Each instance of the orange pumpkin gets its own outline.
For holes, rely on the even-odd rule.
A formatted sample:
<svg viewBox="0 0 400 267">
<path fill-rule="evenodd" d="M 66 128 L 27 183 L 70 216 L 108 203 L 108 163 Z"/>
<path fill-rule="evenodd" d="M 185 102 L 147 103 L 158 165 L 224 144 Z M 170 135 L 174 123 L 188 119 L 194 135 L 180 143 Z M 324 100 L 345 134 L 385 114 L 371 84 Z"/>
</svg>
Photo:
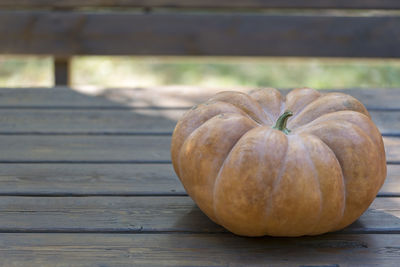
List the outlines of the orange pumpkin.
<svg viewBox="0 0 400 267">
<path fill-rule="evenodd" d="M 374 199 L 386 176 L 386 163 L 383 141 L 380 133 L 372 121 L 366 108 L 352 96 L 340 93 L 321 93 L 310 88 L 295 89 L 284 97 L 276 89 L 268 88 L 255 91 L 248 94 L 237 92 L 226 92 L 218 93 L 208 101 L 192 108 L 179 120 L 173 133 L 171 151 L 173 166 L 185 189 L 198 206 L 210 219 L 236 234 L 247 236 L 291 236 L 316 235 L 344 228 L 360 217 Z"/>
</svg>

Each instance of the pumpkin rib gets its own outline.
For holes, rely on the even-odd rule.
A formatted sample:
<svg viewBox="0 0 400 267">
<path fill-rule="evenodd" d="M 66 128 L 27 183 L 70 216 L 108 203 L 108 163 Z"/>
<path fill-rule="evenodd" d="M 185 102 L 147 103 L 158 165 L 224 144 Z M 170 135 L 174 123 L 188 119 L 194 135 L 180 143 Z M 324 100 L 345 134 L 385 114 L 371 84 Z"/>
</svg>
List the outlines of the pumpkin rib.
<svg viewBox="0 0 400 267">
<path fill-rule="evenodd" d="M 343 224 L 343 220 L 348 216 L 346 216 L 347 212 L 345 212 L 349 209 L 348 200 L 348 186 L 347 182 L 348 178 L 344 175 L 343 170 L 343 162 L 340 161 L 339 158 L 335 152 L 334 153 L 335 150 L 331 148 L 340 164 L 344 180 L 345 190 L 344 189 L 345 195 L 345 208 L 343 214 L 343 216 L 340 221 L 338 221 L 337 227 L 336 227 L 332 229 L 333 231 L 344 228 L 354 222 L 354 220 L 352 220 Z M 368 143 L 372 144 L 374 149 L 377 151 L 378 149 L 377 144 L 375 144 L 370 136 L 363 131 L 361 127 L 360 127 L 356 124 L 347 121 L 339 120 L 333 120 L 328 122 L 331 124 L 332 123 L 336 123 L 340 125 L 340 126 L 347 125 L 353 127 L 353 128 L 357 135 L 362 136 Z M 316 135 L 318 138 L 330 148 L 330 147 L 322 138 L 317 135 Z M 365 208 L 360 214 L 360 215 L 355 217 L 357 218 L 362 215 L 365 211 Z M 369 202 L 372 202 L 373 198 L 372 200 Z M 368 207 L 370 203 L 369 203 L 367 207 Z M 378 190 L 379 192 L 379 187 Z"/>
<path fill-rule="evenodd" d="M 338 111 L 327 113 L 317 118 L 310 122 L 299 127 L 294 129 L 294 133 L 295 133 L 299 134 L 303 132 L 307 132 L 307 128 L 314 126 L 315 126 L 320 123 L 334 122 L 341 123 L 347 123 L 357 127 L 360 132 L 361 132 L 369 138 L 372 144 L 373 143 L 374 144 L 376 149 L 378 150 L 377 144 L 374 141 L 370 135 L 365 133 L 364 129 L 360 127 L 357 123 L 349 120 L 345 120 L 336 118 L 328 118 L 328 119 L 315 122 L 317 120 L 325 116 L 334 116 L 331 114 L 342 112 L 353 112 L 363 116 L 369 119 L 370 120 L 365 114 L 355 111 L 351 110 L 341 110 L 339 111 Z M 321 139 L 322 142 L 326 143 Z"/>
<path fill-rule="evenodd" d="M 360 134 L 366 137 L 369 141 L 374 147 L 377 152 L 379 149 L 378 144 L 375 143 L 373 139 L 370 135 L 365 133 L 365 132 L 359 125 L 355 124 L 353 124 Z M 379 191 L 380 187 L 378 190 Z M 349 123 L 351 123 L 350 121 Z"/>
<path fill-rule="evenodd" d="M 326 148 L 331 151 L 334 156 L 340 167 L 339 169 L 341 174 L 343 186 L 344 188 L 343 193 L 344 203 L 341 214 L 341 217 L 337 224 L 343 219 L 345 209 L 346 205 L 346 201 L 345 203 L 347 193 L 346 190 L 346 182 L 341 164 L 340 163 L 336 154 L 332 148 L 324 141 L 319 137 L 313 134 L 309 133 L 307 133 L 307 134 L 316 138 L 321 141 L 322 144 L 325 145 Z M 329 232 L 335 229 L 337 227 L 335 226 L 328 231 Z"/>
<path fill-rule="evenodd" d="M 329 93 L 318 98 L 310 103 L 300 112 L 295 114 L 288 123 L 291 127 L 300 127 L 326 114 L 327 114 L 339 111 L 344 111 L 346 110 L 358 112 L 370 117 L 368 112 L 362 104 L 356 99 L 352 96 L 340 93 Z M 307 115 L 317 114 L 317 116 L 311 116 L 311 120 L 307 121 L 308 117 Z M 322 110 L 317 106 L 323 106 Z M 304 116 L 303 117 L 299 119 L 300 116 Z M 315 103 L 319 101 L 320 103 Z M 328 98 L 332 98 L 331 100 Z M 338 101 L 338 103 L 334 102 Z M 313 105 L 317 107 L 313 107 Z"/>
<path fill-rule="evenodd" d="M 249 116 L 250 115 L 238 107 L 237 106 L 225 101 L 218 101 L 220 100 L 212 102 L 207 101 L 201 104 L 201 105 L 205 105 L 201 108 L 206 108 L 207 105 L 209 105 L 213 104 L 218 105 L 219 103 L 223 103 L 229 105 L 233 107 L 239 111 L 238 113 L 232 112 L 223 112 L 217 113 L 213 116 L 210 117 L 206 119 L 195 128 L 194 128 L 192 132 L 194 131 L 202 125 L 216 116 L 217 116 L 224 113 L 230 113 L 234 114 L 245 115 L 249 118 L 253 120 L 255 120 Z"/>
<path fill-rule="evenodd" d="M 234 114 L 242 116 L 242 117 L 250 119 L 256 123 L 258 123 L 252 119 L 252 118 L 248 116 L 244 116 L 243 114 L 230 112 L 224 112 L 222 113 L 216 114 L 216 115 L 211 117 L 205 121 L 197 127 L 188 135 L 187 136 L 184 141 L 183 141 L 181 146 L 178 151 L 178 154 L 180 154 L 182 148 L 187 140 L 199 130 L 199 128 L 208 122 L 216 117 L 226 114 Z"/>
<path fill-rule="evenodd" d="M 282 112 L 285 100 L 284 97 L 277 89 L 273 88 L 261 88 L 263 89 L 259 89 L 253 90 L 249 92 L 249 96 L 259 103 L 262 108 L 267 115 L 273 120 L 271 121 L 276 121 L 276 120 Z M 275 104 L 271 107 L 270 108 L 269 104 Z M 268 102 L 272 102 L 273 103 L 268 103 Z M 278 104 L 277 106 L 276 104 L 277 102 Z"/>
<path fill-rule="evenodd" d="M 208 103 L 207 102 L 194 106 L 197 108 L 193 108 L 186 112 L 180 120 L 175 128 L 172 136 L 171 153 L 172 159 L 174 156 L 172 155 L 176 154 L 179 155 L 179 151 L 181 150 L 182 146 L 186 140 L 191 134 L 205 123 L 210 120 L 214 117 L 224 113 L 240 114 L 241 115 L 246 116 L 251 119 L 248 114 L 243 111 L 235 106 L 229 103 L 220 101 L 216 101 L 212 103 Z M 188 121 L 193 122 L 192 117 L 196 118 L 199 113 L 202 114 L 201 111 L 204 109 L 209 109 L 211 104 L 216 106 L 216 111 L 214 115 L 212 115 L 205 119 L 196 126 L 191 128 L 189 131 L 184 126 L 182 129 L 182 125 L 186 126 Z M 219 107 L 221 104 L 226 105 L 225 108 L 229 107 L 234 109 L 232 111 L 237 110 L 237 112 L 224 112 L 217 109 L 223 109 Z M 173 161 L 174 169 L 179 177 L 179 169 L 175 167 L 175 161 Z M 177 140 L 176 133 L 179 133 L 178 137 L 184 140 Z M 184 134 L 181 134 L 183 130 Z"/>
<path fill-rule="evenodd" d="M 284 99 L 284 109 L 280 112 L 283 113 L 285 109 L 289 109 L 290 110 L 294 113 L 298 113 L 300 111 L 306 106 L 309 104 L 306 100 L 310 98 L 310 94 L 312 99 L 310 103 L 318 98 L 323 94 L 318 91 L 310 88 L 305 87 L 303 88 L 297 88 L 293 90 L 286 95 Z M 297 108 L 296 107 L 296 102 L 297 102 L 301 103 L 300 109 Z M 295 101 L 293 99 L 289 99 L 289 97 L 293 98 L 294 97 L 296 98 Z M 302 103 L 303 101 L 304 103 L 304 98 L 306 103 L 306 104 Z M 290 104 L 293 106 L 289 107 L 289 105 Z"/>
<path fill-rule="evenodd" d="M 265 123 L 257 119 L 256 116 L 253 116 L 247 112 L 248 111 L 242 109 L 240 106 L 234 104 L 227 101 L 222 101 L 220 100 L 218 101 L 233 105 L 234 106 L 247 114 L 249 117 L 250 118 L 260 125 L 266 124 Z M 268 117 L 271 123 L 273 122 L 273 121 L 269 114 L 267 113 L 262 109 L 262 110 Z M 255 113 L 254 115 L 256 115 Z"/>
<path fill-rule="evenodd" d="M 371 120 L 369 117 L 362 113 L 357 111 L 351 110 L 339 110 L 337 111 L 329 112 L 324 114 L 321 116 L 314 119 L 307 123 L 300 126 L 294 128 L 293 131 L 296 133 L 300 133 L 310 127 L 315 126 L 312 124 L 324 123 L 329 122 L 333 122 L 335 121 L 340 122 L 344 121 L 350 123 L 354 125 L 358 125 L 356 123 L 349 120 L 345 120 L 337 118 L 330 118 L 330 116 L 334 116 L 335 113 L 350 112 L 352 112 L 363 116 Z M 329 117 L 325 119 L 324 117 Z"/>
<path fill-rule="evenodd" d="M 314 122 L 316 121 L 314 119 L 313 123 L 318 123 L 337 121 L 340 122 L 345 121 L 352 124 L 357 126 L 357 127 L 361 128 L 362 132 L 364 132 L 368 133 L 367 135 L 371 138 L 373 143 L 375 144 L 378 151 L 380 147 L 384 147 L 383 144 L 382 140 L 381 135 L 371 119 L 371 118 L 364 114 L 356 111 L 348 110 L 344 110 L 340 111 L 336 111 L 342 115 L 347 115 L 353 113 L 355 113 L 352 115 L 360 116 L 361 119 L 366 121 L 367 127 L 363 126 L 363 127 L 356 121 L 351 120 L 347 117 L 341 118 L 331 118 L 336 112 L 332 113 L 328 113 L 316 119 L 321 121 Z M 311 126 L 313 125 L 307 124 L 297 128 L 306 128 Z M 328 117 L 327 119 L 321 120 L 319 119 L 323 118 L 324 117 Z M 386 162 L 385 158 L 383 162 Z M 385 156 L 384 152 L 382 155 Z"/>
<path fill-rule="evenodd" d="M 305 108 L 309 106 L 309 105 L 313 103 L 322 97 L 326 95 L 320 94 L 319 96 L 314 99 L 309 103 L 308 103 L 301 108 L 300 110 L 296 111 L 296 112 L 292 117 L 290 120 L 293 120 L 301 114 Z M 285 110 L 286 106 L 286 100 L 284 104 L 283 106 L 284 106 L 283 110 Z"/>
<path fill-rule="evenodd" d="M 229 158 L 232 152 L 241 139 L 245 137 L 245 135 L 251 131 L 251 130 L 259 128 L 257 127 L 253 127 L 255 128 L 251 129 L 243 134 L 233 145 L 230 149 L 222 164 L 219 169 L 218 173 L 214 182 L 213 192 L 215 192 L 215 185 L 217 182 L 218 178 L 219 178 L 223 168 L 225 164 Z M 268 138 L 270 135 L 271 129 L 270 129 L 265 137 L 266 138 Z M 213 194 L 214 196 L 214 193 Z"/>
<path fill-rule="evenodd" d="M 273 118 L 271 118 L 269 114 L 265 113 L 264 110 L 260 104 L 254 99 L 250 96 L 244 93 L 235 91 L 234 92 L 230 92 L 224 91 L 226 92 L 221 92 L 216 95 L 212 98 L 211 97 L 210 101 L 218 101 L 231 104 L 247 114 L 255 121 L 260 124 L 265 124 L 265 121 L 262 119 L 269 119 L 268 123 L 273 123 Z M 252 110 L 247 108 L 245 104 L 246 104 L 246 100 L 251 102 L 252 106 L 257 106 L 258 110 L 259 110 L 260 114 L 258 114 Z M 247 99 L 242 101 L 245 105 L 241 106 L 237 103 L 233 103 L 229 100 L 235 101 L 233 100 L 237 100 L 237 98 Z M 229 93 L 231 95 L 227 98 L 225 95 Z M 266 115 L 264 116 L 261 115 Z"/>
<path fill-rule="evenodd" d="M 357 215 L 356 218 L 356 219 L 351 221 L 347 223 L 343 226 L 343 221 L 346 210 L 347 206 L 348 208 L 347 201 L 347 187 L 345 183 L 346 188 L 345 193 L 346 191 L 346 201 L 345 210 L 343 214 L 343 218 L 338 222 L 339 227 L 334 228 L 334 230 L 337 230 L 347 226 L 354 222 L 360 216 L 367 210 L 365 208 L 358 217 Z M 357 129 L 357 133 L 361 134 L 362 135 L 374 146 L 375 150 L 378 150 L 377 144 L 374 143 L 372 139 L 368 134 L 364 133 L 363 129 L 357 125 L 355 124 L 351 124 Z M 382 183 L 381 182 L 381 186 L 377 188 L 376 192 L 374 195 L 374 196 L 366 206 L 366 208 L 368 208 L 374 199 L 377 193 L 382 185 Z"/>
<path fill-rule="evenodd" d="M 273 188 L 270 196 L 268 197 L 267 204 L 265 211 L 266 216 L 269 218 L 272 207 L 271 208 L 272 198 L 276 192 L 277 188 L 284 173 L 286 168 L 288 158 L 289 142 L 290 139 L 289 139 L 288 135 L 285 135 L 287 140 L 286 145 L 284 156 L 282 160 L 283 162 L 281 166 L 281 168 L 278 175 L 275 180 L 272 187 Z"/>
<path fill-rule="evenodd" d="M 196 179 L 196 175 L 191 175 L 187 176 L 183 170 L 182 162 L 188 161 L 188 157 L 183 153 L 194 153 L 194 156 L 189 159 L 194 164 L 191 168 L 201 168 L 196 171 L 203 172 L 201 165 L 197 164 L 195 160 L 198 159 L 198 149 L 189 151 L 185 149 L 192 147 L 198 148 L 200 146 L 193 146 L 192 140 L 195 145 L 199 137 L 211 142 L 208 144 L 212 145 L 206 149 L 218 148 L 217 146 L 223 138 L 227 138 L 226 135 L 217 135 L 218 139 L 214 136 L 213 131 L 207 131 L 213 124 L 220 128 L 219 130 L 223 129 L 231 133 L 231 136 L 227 139 L 236 144 L 236 140 L 240 140 L 244 134 L 245 134 L 250 130 L 256 127 L 255 122 L 246 116 L 240 114 L 230 113 L 222 113 L 213 117 L 214 122 L 210 120 L 206 123 L 197 128 L 196 130 L 191 133 L 182 146 L 179 152 L 178 158 L 179 162 L 178 165 L 180 175 L 179 177 L 184 187 L 188 192 L 191 197 L 198 200 L 203 197 L 202 194 L 192 192 L 192 194 L 187 190 L 186 186 L 191 184 Z M 214 184 L 213 180 L 217 177 L 213 175 L 218 174 L 219 170 L 225 159 L 220 161 L 224 157 L 229 154 L 233 146 L 230 142 L 225 142 L 224 150 L 215 149 L 215 157 L 206 157 L 202 160 L 208 161 L 211 159 L 217 159 L 217 163 L 212 161 L 211 162 L 214 166 L 209 171 L 208 175 L 204 176 L 200 180 L 204 181 L 201 187 L 204 188 L 211 188 Z M 203 208 L 207 207 L 207 214 L 214 222 L 216 219 L 213 208 L 213 203 L 212 194 L 208 194 L 210 198 L 210 201 L 204 202 Z M 230 131 L 227 127 L 235 125 L 240 122 L 241 127 L 235 129 L 235 131 Z M 218 122 L 220 118 L 224 120 L 228 119 L 227 124 L 222 121 Z M 227 114 L 232 116 L 228 118 Z"/>
<path fill-rule="evenodd" d="M 253 127 L 255 128 L 251 129 L 242 135 L 234 144 L 230 149 L 222 164 L 219 169 L 218 173 L 214 181 L 213 192 L 213 196 L 212 203 L 213 201 L 214 214 L 217 214 L 215 204 L 216 185 L 217 185 L 220 179 L 221 174 L 226 163 L 230 157 L 231 153 L 233 152 L 235 148 L 238 144 L 241 139 L 245 138 L 246 135 L 250 132 L 255 129 L 259 129 L 259 127 Z M 272 130 L 271 127 L 265 136 L 265 139 L 269 139 L 268 138 L 271 134 Z M 216 215 L 216 220 L 218 221 L 217 217 Z"/>
<path fill-rule="evenodd" d="M 297 136 L 300 141 L 301 145 L 303 149 L 306 153 L 304 153 L 306 159 L 312 168 L 314 176 L 314 180 L 315 180 L 318 186 L 320 202 L 320 207 L 319 216 L 315 223 L 311 229 L 306 235 L 311 234 L 317 226 L 320 220 L 321 220 L 323 205 L 323 196 L 319 179 L 318 178 L 318 173 L 316 169 L 315 164 L 311 157 L 310 157 L 308 148 L 305 146 L 304 142 L 305 142 L 304 138 L 300 135 L 297 135 Z"/>
<path fill-rule="evenodd" d="M 248 116 L 244 116 L 243 114 L 230 112 L 221 112 L 223 113 L 216 114 L 216 115 L 211 117 L 205 121 L 192 131 L 186 138 L 183 143 L 195 132 L 202 126 L 208 122 L 209 121 L 216 117 L 226 114 L 236 114 L 241 116 L 245 118 L 251 119 L 253 121 L 257 123 L 257 122 L 252 119 L 252 118 Z"/>
</svg>

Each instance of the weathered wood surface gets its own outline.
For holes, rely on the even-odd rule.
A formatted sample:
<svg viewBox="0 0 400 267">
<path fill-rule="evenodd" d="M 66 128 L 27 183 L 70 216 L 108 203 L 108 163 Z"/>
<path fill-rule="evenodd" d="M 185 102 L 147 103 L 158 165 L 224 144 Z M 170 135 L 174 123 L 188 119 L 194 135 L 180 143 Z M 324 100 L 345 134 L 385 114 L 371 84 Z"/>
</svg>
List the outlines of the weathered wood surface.
<svg viewBox="0 0 400 267">
<path fill-rule="evenodd" d="M 50 196 L 148 196 L 178 196 L 186 195 L 186 193 L 174 172 L 171 164 L 0 164 L 0 195 Z M 384 184 L 378 196 L 400 196 L 400 165 L 388 165 L 388 175 Z"/>
<path fill-rule="evenodd" d="M 340 232 L 316 237 L 290 238 L 243 238 L 232 235 L 209 220 L 186 194 L 171 166 L 169 150 L 171 131 L 177 117 L 189 106 L 207 98 L 211 92 L 198 90 L 196 94 L 184 94 L 174 91 L 159 93 L 163 88 L 150 95 L 145 89 L 104 91 L 97 98 L 71 91 L 43 89 L 0 90 L 0 214 L 0 265 L 9 266 L 215 266 L 258 266 L 262 265 L 297 266 L 398 266 L 400 252 L 400 137 L 384 137 L 388 159 L 388 177 L 379 195 L 370 208 L 357 222 Z M 349 90 L 370 108 L 372 116 L 382 131 L 391 134 L 399 133 L 400 97 L 396 90 L 374 91 Z"/>
<path fill-rule="evenodd" d="M 124 234 L 81 234 L 8 234 L 0 234 L 0 256 L 4 265 L 9 266 L 152 266 L 294 266 L 322 266 L 326 267 L 349 266 L 382 266 L 397 267 L 400 260 L 400 235 L 396 234 L 344 235 L 325 235 L 317 237 L 295 238 L 246 238 L 234 236 L 230 234 L 217 235 L 213 234 Z"/>
<path fill-rule="evenodd" d="M 227 232 L 222 227 L 214 223 L 201 212 L 190 198 L 185 196 L 171 197 L 70 197 L 39 197 L 1 196 L 0 201 L 0 232 L 121 232 L 132 233 L 155 232 L 214 233 Z M 368 210 L 354 223 L 340 232 L 346 233 L 400 233 L 400 198 L 377 198 Z"/>
<path fill-rule="evenodd" d="M 222 8 L 226 9 L 245 8 L 310 8 L 361 9 L 396 9 L 400 8 L 399 2 L 395 0 L 354 0 L 350 1 L 340 0 L 229 0 L 221 0 L 217 1 L 207 0 L 145 0 L 71 0 L 67 1 L 47 0 L 1 0 L 0 7 L 15 8 L 52 8 L 63 9 L 61 8 L 72 9 L 86 7 L 98 8 L 99 7 L 130 7 L 163 8 Z"/>
<path fill-rule="evenodd" d="M 83 196 L 88 195 L 111 195 L 116 196 L 149 195 L 186 195 L 186 193 L 174 172 L 171 164 L 0 164 L 0 195 L 35 195 L 39 196 L 60 195 L 79 195 Z M 387 193 L 400 192 L 400 187 L 394 191 L 384 191 Z M 398 179 L 395 173 L 392 180 Z"/>
<path fill-rule="evenodd" d="M 8 108 L 19 109 L 33 108 L 40 109 L 63 109 L 74 110 L 78 108 L 87 110 L 90 109 L 101 110 L 108 109 L 155 108 L 159 109 L 168 108 L 181 108 L 185 109 L 202 102 L 206 100 L 219 91 L 232 90 L 248 92 L 255 88 L 203 88 L 187 86 L 166 86 L 162 87 L 119 89 L 110 89 L 98 90 L 94 95 L 90 95 L 64 87 L 48 88 L 20 88 L 16 89 L 4 88 L 0 89 L 0 109 L 4 109 Z M 400 110 L 400 89 L 385 89 L 353 89 L 323 90 L 320 92 L 340 92 L 352 95 L 358 99 L 370 110 Z M 286 94 L 290 90 L 281 90 L 282 94 Z"/>
<path fill-rule="evenodd" d="M 181 116 L 186 111 L 182 109 L 170 110 L 56 110 L 31 109 L 25 110 L 0 109 L 0 134 L 24 134 L 38 134 L 43 133 L 66 134 L 160 134 L 171 135 L 177 121 L 172 119 L 166 118 L 166 115 L 172 115 L 176 118 Z M 400 132 L 400 113 L 395 112 L 399 118 L 399 123 L 398 132 Z M 388 123 L 387 127 L 392 126 Z"/>
<path fill-rule="evenodd" d="M 215 14 L 195 13 L 139 13 L 36 11 L 0 11 L 0 36 L 6 36 L 0 43 L 0 52 L 12 54 L 51 54 L 57 56 L 86 55 L 198 55 L 227 56 L 267 56 L 364 57 L 395 58 L 400 57 L 400 39 L 395 37 L 400 35 L 400 17 L 395 15 L 389 16 L 370 16 L 302 15 L 275 15 L 236 13 Z"/>
<path fill-rule="evenodd" d="M 6 109 L 0 109 L 0 135 L 9 134 L 52 134 L 75 135 L 79 134 L 84 135 L 133 135 L 137 134 L 148 135 L 171 135 L 178 119 L 182 116 L 186 109 L 150 109 L 142 110 L 138 109 L 126 110 L 63 110 L 26 109 L 22 110 Z M 383 135 L 394 136 L 392 135 L 400 136 L 400 111 L 376 111 L 372 110 L 370 113 L 373 120 L 380 130 Z"/>
<path fill-rule="evenodd" d="M 85 135 L 81 136 L 33 135 L 0 135 L 0 151 L 7 151 L 7 153 L 0 154 L 0 163 L 31 163 L 29 162 L 58 163 L 74 162 L 86 163 L 170 163 L 170 150 L 171 136 L 138 136 L 134 135 L 126 136 L 91 136 Z M 384 137 L 385 148 L 388 162 L 400 162 L 400 138 L 396 137 Z"/>
<path fill-rule="evenodd" d="M 170 162 L 170 136 L 52 136 L 15 136 L 12 135 L 8 136 L 0 136 L 0 151 L 8 151 L 0 154 L 0 162 L 6 163 L 9 162 L 44 162 L 89 162 L 93 163 L 122 162 L 132 163 L 149 162 L 157 163 L 158 162 Z"/>
</svg>

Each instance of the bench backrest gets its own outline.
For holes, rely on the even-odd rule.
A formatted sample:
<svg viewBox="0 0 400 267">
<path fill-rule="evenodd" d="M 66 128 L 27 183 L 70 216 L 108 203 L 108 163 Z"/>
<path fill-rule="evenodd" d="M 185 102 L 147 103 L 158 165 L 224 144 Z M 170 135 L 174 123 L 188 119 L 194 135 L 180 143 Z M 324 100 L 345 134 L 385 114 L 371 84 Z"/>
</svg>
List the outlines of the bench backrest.
<svg viewBox="0 0 400 267">
<path fill-rule="evenodd" d="M 340 57 L 369 57 L 396 58 L 400 57 L 400 12 L 393 9 L 400 9 L 400 1 L 396 0 L 233 0 L 75 0 L 66 1 L 46 0 L 2 0 L 0 4 L 0 53 L 15 54 L 48 54 L 58 58 L 57 65 L 60 80 L 68 67 L 66 59 L 74 55 L 157 55 L 262 56 Z M 370 15 L 364 13 L 360 14 L 359 9 L 387 9 L 393 11 Z M 298 8 L 306 9 L 305 13 L 298 12 Z"/>
</svg>

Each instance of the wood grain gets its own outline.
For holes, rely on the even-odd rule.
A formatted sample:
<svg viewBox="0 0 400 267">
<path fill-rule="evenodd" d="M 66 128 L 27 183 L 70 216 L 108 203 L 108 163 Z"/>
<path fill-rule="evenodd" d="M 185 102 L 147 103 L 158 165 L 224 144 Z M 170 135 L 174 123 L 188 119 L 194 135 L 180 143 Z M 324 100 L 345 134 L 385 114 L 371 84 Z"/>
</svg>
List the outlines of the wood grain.
<svg viewBox="0 0 400 267">
<path fill-rule="evenodd" d="M 349 1 L 341 0 L 257 0 L 221 0 L 217 1 L 207 0 L 187 0 L 183 1 L 179 0 L 95 0 L 71 0 L 67 1 L 45 0 L 1 0 L 0 7 L 19 8 L 65 8 L 67 9 L 83 7 L 124 7 L 175 8 L 263 8 L 328 8 L 345 9 L 349 8 L 362 9 L 396 9 L 400 8 L 399 2 L 395 0 L 353 0 Z"/>
<path fill-rule="evenodd" d="M 206 100 L 216 93 L 225 89 L 222 88 L 204 88 L 192 86 L 163 86 L 159 87 L 117 89 L 109 89 L 99 90 L 95 95 L 91 95 L 72 90 L 67 87 L 45 88 L 24 88 L 14 89 L 0 88 L 0 109 L 11 108 L 19 109 L 26 108 L 49 109 L 47 108 L 58 109 L 120 109 L 143 108 L 155 107 L 158 108 L 189 108 L 194 105 L 202 102 Z M 349 94 L 360 100 L 369 110 L 373 109 L 386 110 L 400 110 L 400 93 L 399 89 L 390 89 L 379 88 L 375 89 L 358 89 L 324 90 L 320 92 L 340 92 Z M 255 88 L 228 88 L 226 89 L 247 92 Z M 286 94 L 289 90 L 281 90 L 282 94 Z"/>
<path fill-rule="evenodd" d="M 187 195 L 173 170 L 172 165 L 168 164 L 0 164 L 0 195 L 6 195 L 11 196 L 15 195 L 34 196 L 119 196 L 152 196 L 156 195 L 165 196 L 178 196 Z M 388 175 L 384 185 L 377 196 L 400 196 L 400 165 L 388 165 Z"/>
<path fill-rule="evenodd" d="M 400 57 L 400 39 L 394 37 L 400 34 L 400 16 L 360 16 L 356 17 L 344 16 L 330 16 L 312 15 L 308 16 L 292 15 L 273 15 L 224 13 L 226 14 L 182 13 L 150 13 L 144 14 L 121 12 L 122 13 L 107 12 L 16 11 L 0 11 L 0 36 L 8 36 L 0 41 L 0 52 L 10 54 L 51 54 L 57 56 L 86 55 L 203 55 L 222 56 L 275 56 L 326 57 L 364 57 L 395 58 Z"/>
<path fill-rule="evenodd" d="M 47 136 L 4 135 L 0 137 L 0 151 L 8 151 L 0 154 L 0 163 L 29 163 L 34 162 L 41 163 L 127 163 L 131 164 L 136 163 L 170 163 L 170 136 L 78 136 L 55 136 L 51 135 Z M 394 137 L 384 137 L 385 148 L 388 162 L 400 162 L 400 138 Z"/>
<path fill-rule="evenodd" d="M 170 136 L 15 136 L 12 135 L 8 136 L 0 136 L 0 151 L 8 151 L 0 154 L 0 162 L 6 163 L 19 162 L 79 162 L 83 163 L 87 162 L 92 163 L 123 162 L 130 163 L 151 162 L 155 163 L 160 162 L 170 162 Z"/>
<path fill-rule="evenodd" d="M 21 110 L 9 109 L 0 109 L 0 135 L 9 134 L 26 134 L 37 135 L 41 134 L 88 135 L 133 135 L 137 134 L 148 135 L 171 135 L 178 120 L 187 109 L 148 109 L 142 110 L 138 109 L 124 110 L 61 110 L 25 109 Z M 377 111 L 370 111 L 373 120 L 380 130 L 383 135 L 400 136 L 400 111 L 393 112 Z"/>
<path fill-rule="evenodd" d="M 175 174 L 171 164 L 0 164 L 0 195 L 28 195 L 43 196 L 76 195 L 80 196 L 93 195 L 129 196 L 136 195 L 186 195 L 185 191 Z M 398 190 L 400 194 L 400 188 Z"/>
<path fill-rule="evenodd" d="M 379 192 L 383 195 L 398 195 L 400 192 L 400 165 L 387 165 L 387 177 L 385 182 L 383 186 Z"/>
<path fill-rule="evenodd" d="M 9 266 L 250 266 L 270 265 L 289 266 L 397 266 L 400 259 L 400 209 L 399 186 L 400 164 L 388 165 L 388 178 L 378 197 L 367 212 L 355 223 L 341 232 L 314 237 L 292 238 L 242 238 L 231 234 L 209 220 L 185 193 L 169 163 L 169 150 L 170 136 L 105 135 L 111 134 L 131 134 L 135 131 L 169 132 L 175 120 L 169 117 L 173 112 L 180 114 L 184 109 L 165 110 L 154 108 L 158 102 L 148 102 L 144 99 L 130 99 L 128 94 L 112 95 L 108 92 L 96 98 L 65 90 L 28 90 L 0 91 L 0 122 L 2 134 L 0 138 L 0 172 L 0 265 Z M 387 97 L 380 90 L 362 94 L 366 101 L 378 109 L 371 114 L 383 130 L 393 132 L 398 130 L 398 112 L 388 110 L 399 110 L 399 94 L 388 91 Z M 385 141 L 388 160 L 400 162 L 400 138 L 386 136 Z M 201 94 L 193 98 L 183 98 L 186 104 L 197 101 L 206 94 Z M 129 95 L 140 95 L 140 89 Z M 88 135 L 88 133 L 99 133 L 104 135 Z"/>
<path fill-rule="evenodd" d="M 294 238 L 244 238 L 226 234 L 141 234 L 137 235 L 125 234 L 0 234 L 0 256 L 5 266 L 142 266 L 266 266 L 322 266 L 326 267 L 341 266 L 397 266 L 400 259 L 399 249 L 400 235 L 396 234 L 346 235 L 327 235 L 316 237 Z"/>
<path fill-rule="evenodd" d="M 152 134 L 162 134 L 171 135 L 177 121 L 165 117 L 173 113 L 178 118 L 186 111 L 181 109 L 173 110 L 81 110 L 42 110 L 32 109 L 28 110 L 0 109 L 0 123 L 2 126 L 0 130 L 0 134 L 24 134 L 22 133 L 33 134 L 49 133 L 56 134 Z"/>
<path fill-rule="evenodd" d="M 0 201 L 0 232 L 123 232 L 135 233 L 152 232 L 174 232 L 213 233 L 226 232 L 223 228 L 214 223 L 203 214 L 189 197 L 182 196 L 176 197 L 57 197 L 25 197 L 1 196 Z M 345 233 L 400 233 L 400 198 L 377 198 L 366 213 L 357 222 L 341 231 Z"/>
</svg>

